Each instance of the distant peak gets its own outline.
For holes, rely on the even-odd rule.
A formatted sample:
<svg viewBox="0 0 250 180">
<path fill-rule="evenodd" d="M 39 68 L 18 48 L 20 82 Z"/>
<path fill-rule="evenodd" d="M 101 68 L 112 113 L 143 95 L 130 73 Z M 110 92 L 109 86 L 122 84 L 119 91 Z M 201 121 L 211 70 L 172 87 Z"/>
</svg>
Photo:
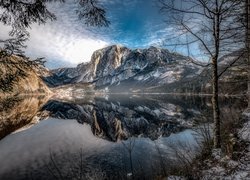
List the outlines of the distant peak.
<svg viewBox="0 0 250 180">
<path fill-rule="evenodd" d="M 119 49 L 126 48 L 126 47 L 119 44 L 113 44 L 115 45 L 110 45 L 105 47 L 101 49 L 96 50 L 95 52 L 105 51 L 113 49 Z"/>
<path fill-rule="evenodd" d="M 107 47 L 119 49 L 121 48 L 123 48 L 126 47 L 121 45 L 121 44 L 115 44 Z"/>
<path fill-rule="evenodd" d="M 148 50 L 149 49 L 160 49 L 154 46 L 149 46 Z"/>
<path fill-rule="evenodd" d="M 124 47 L 120 44 L 114 44 L 116 45 L 112 45 L 115 47 Z"/>
</svg>

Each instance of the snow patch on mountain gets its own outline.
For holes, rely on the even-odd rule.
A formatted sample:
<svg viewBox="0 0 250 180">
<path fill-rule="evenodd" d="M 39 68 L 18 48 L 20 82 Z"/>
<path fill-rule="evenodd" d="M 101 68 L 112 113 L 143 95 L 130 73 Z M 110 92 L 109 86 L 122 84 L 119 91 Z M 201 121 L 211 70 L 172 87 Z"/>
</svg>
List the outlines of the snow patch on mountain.
<svg viewBox="0 0 250 180">
<path fill-rule="evenodd" d="M 80 64 L 75 68 L 64 68 L 51 71 L 53 75 L 45 78 L 45 81 L 52 86 L 57 86 L 65 84 L 82 83 L 92 83 L 96 88 L 111 87 L 109 88 L 121 86 L 133 87 L 137 86 L 142 87 L 147 87 L 158 86 L 164 84 L 171 84 L 194 76 L 197 72 L 201 71 L 201 68 L 195 65 L 189 66 L 187 62 L 188 57 L 176 53 L 172 53 L 165 49 L 157 48 L 152 46 L 147 49 L 138 49 L 132 50 L 122 46 L 114 45 L 95 51 L 93 54 L 90 62 Z"/>
</svg>

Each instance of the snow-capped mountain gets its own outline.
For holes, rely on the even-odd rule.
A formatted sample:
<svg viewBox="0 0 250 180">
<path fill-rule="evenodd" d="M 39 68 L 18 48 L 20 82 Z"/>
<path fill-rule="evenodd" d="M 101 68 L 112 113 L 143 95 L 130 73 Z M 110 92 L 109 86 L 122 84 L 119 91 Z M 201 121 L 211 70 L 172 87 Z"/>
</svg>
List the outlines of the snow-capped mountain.
<svg viewBox="0 0 250 180">
<path fill-rule="evenodd" d="M 45 82 L 51 86 L 58 86 L 66 84 L 81 83 L 91 83 L 97 88 L 109 87 L 110 89 L 114 89 L 127 91 L 128 89 L 133 90 L 143 87 L 151 87 L 160 86 L 164 84 L 173 84 L 177 82 L 187 81 L 200 73 L 203 69 L 190 63 L 187 63 L 188 57 L 176 53 L 172 53 L 165 49 L 150 47 L 147 49 L 138 49 L 132 50 L 118 45 L 114 45 L 95 51 L 93 54 L 90 62 L 80 64 L 75 68 L 65 68 L 53 70 L 51 75 L 44 78 Z M 126 89 L 122 88 L 126 86 Z"/>
</svg>

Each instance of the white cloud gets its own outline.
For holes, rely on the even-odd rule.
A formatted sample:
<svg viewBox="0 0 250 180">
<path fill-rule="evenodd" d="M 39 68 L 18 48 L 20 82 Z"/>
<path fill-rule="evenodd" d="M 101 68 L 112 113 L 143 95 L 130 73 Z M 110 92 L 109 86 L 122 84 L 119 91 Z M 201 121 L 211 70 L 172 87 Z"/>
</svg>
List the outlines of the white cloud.
<svg viewBox="0 0 250 180">
<path fill-rule="evenodd" d="M 96 50 L 104 47 L 110 44 L 104 40 L 105 38 L 100 39 L 91 28 L 87 28 L 82 21 L 79 20 L 75 12 L 77 5 L 72 1 L 68 1 L 65 3 L 50 3 L 49 6 L 50 10 L 56 14 L 58 20 L 51 22 L 47 21 L 45 25 L 41 25 L 33 24 L 29 30 L 30 37 L 26 44 L 28 49 L 25 49 L 25 54 L 32 58 L 45 57 L 47 62 L 47 66 L 53 68 L 67 66 L 75 66 L 80 63 L 90 61 L 92 53 Z M 10 28 L 0 23 L 0 39 L 7 39 Z"/>
<path fill-rule="evenodd" d="M 90 61 L 92 53 L 96 50 L 102 48 L 108 44 L 107 42 L 100 40 L 89 38 L 79 33 L 74 33 L 65 29 L 57 29 L 50 24 L 43 26 L 39 26 L 37 25 L 32 28 L 30 32 L 30 38 L 27 44 L 28 46 L 26 52 L 26 54 L 34 58 L 37 57 L 45 57 L 49 62 L 54 60 L 59 61 L 67 62 L 72 65 L 76 65 L 82 62 Z M 60 64 L 57 65 L 60 67 Z"/>
<path fill-rule="evenodd" d="M 89 61 L 93 52 L 94 51 L 98 49 L 102 48 L 107 45 L 107 43 L 103 41 L 98 41 L 91 39 L 72 39 L 74 42 L 69 43 L 68 46 L 64 52 L 63 51 L 63 56 L 64 56 L 66 60 L 72 63 L 77 63 Z M 62 45 L 63 47 L 63 44 Z"/>
</svg>

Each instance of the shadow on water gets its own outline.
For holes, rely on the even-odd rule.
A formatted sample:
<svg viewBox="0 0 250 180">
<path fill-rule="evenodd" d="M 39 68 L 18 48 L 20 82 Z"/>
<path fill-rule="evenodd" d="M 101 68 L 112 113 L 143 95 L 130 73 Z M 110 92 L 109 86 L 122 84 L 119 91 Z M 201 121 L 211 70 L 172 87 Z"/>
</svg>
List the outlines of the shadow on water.
<svg viewBox="0 0 250 180">
<path fill-rule="evenodd" d="M 47 119 L 24 131 L 7 136 L 0 141 L 0 165 L 4 168 L 0 168 L 0 177 L 10 179 L 132 179 L 155 179 L 165 177 L 173 166 L 180 166 L 185 163 L 189 163 L 199 149 L 199 142 L 203 136 L 199 133 L 202 126 L 210 127 L 212 123 L 211 97 L 186 96 L 140 95 L 113 95 L 108 97 L 89 97 L 85 99 L 73 99 L 69 101 L 50 100 L 45 104 L 40 100 L 24 99 L 12 102 L 15 104 L 6 107 L 1 113 L 1 117 L 6 117 L 17 120 L 17 125 L 0 126 L 4 136 L 24 125 L 29 124 L 36 117 L 47 115 Z M 242 99 L 232 98 L 225 98 L 220 101 L 222 118 L 227 121 L 231 118 L 237 118 L 246 104 Z M 20 118 L 26 115 L 30 120 L 19 125 Z M 183 160 L 179 162 L 177 155 Z M 2 130 L 11 127 L 9 130 Z"/>
</svg>

